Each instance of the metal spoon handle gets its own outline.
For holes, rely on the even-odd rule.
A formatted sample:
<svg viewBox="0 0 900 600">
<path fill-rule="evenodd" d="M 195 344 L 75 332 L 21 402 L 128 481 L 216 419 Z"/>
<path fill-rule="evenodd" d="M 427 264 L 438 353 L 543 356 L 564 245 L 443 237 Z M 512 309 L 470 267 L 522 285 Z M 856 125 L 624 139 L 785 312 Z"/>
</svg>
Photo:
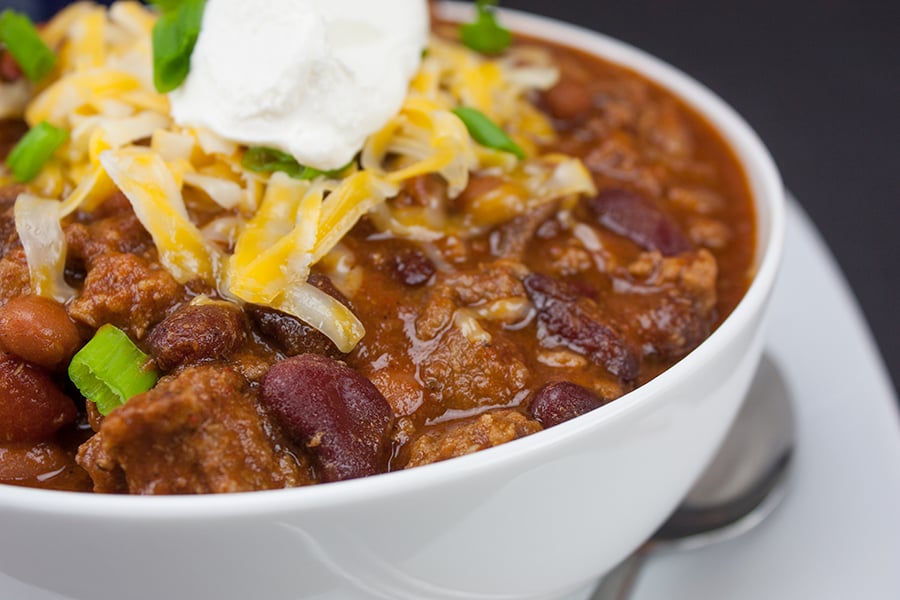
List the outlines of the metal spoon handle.
<svg viewBox="0 0 900 600">
<path fill-rule="evenodd" d="M 621 562 L 603 577 L 589 600 L 625 600 L 630 597 L 632 589 L 649 551 L 649 544 L 645 544 Z"/>
</svg>

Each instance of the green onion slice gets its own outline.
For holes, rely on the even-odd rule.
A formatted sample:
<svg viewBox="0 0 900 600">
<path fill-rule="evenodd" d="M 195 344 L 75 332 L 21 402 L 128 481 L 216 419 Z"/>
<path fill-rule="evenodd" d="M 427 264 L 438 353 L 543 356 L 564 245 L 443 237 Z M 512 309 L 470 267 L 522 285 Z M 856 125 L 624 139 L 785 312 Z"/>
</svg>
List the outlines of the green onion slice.
<svg viewBox="0 0 900 600">
<path fill-rule="evenodd" d="M 512 38 L 510 31 L 499 24 L 496 18 L 496 0 L 480 0 L 476 1 L 477 15 L 474 22 L 460 25 L 460 38 L 463 44 L 476 51 L 485 54 L 500 54 L 511 44 Z"/>
<path fill-rule="evenodd" d="M 47 122 L 43 121 L 29 130 L 15 146 L 7 157 L 6 163 L 15 179 L 20 182 L 27 182 L 34 178 L 45 164 L 68 137 L 68 133 L 65 129 L 57 128 Z"/>
<path fill-rule="evenodd" d="M 153 387 L 158 377 L 155 371 L 147 369 L 148 356 L 135 346 L 124 332 L 112 325 L 106 324 L 97 330 L 93 338 L 73 357 L 68 370 L 69 377 L 85 398 L 94 402 L 102 415 L 107 415 L 132 397 Z"/>
<path fill-rule="evenodd" d="M 31 20 L 25 15 L 8 8 L 0 14 L 0 43 L 4 44 L 25 76 L 32 81 L 38 81 L 50 73 L 54 66 L 57 58 L 53 51 L 45 44 Z"/>
<path fill-rule="evenodd" d="M 178 9 L 181 4 L 183 0 L 148 0 L 148 2 L 158 8 L 162 12 L 170 12 Z"/>
<path fill-rule="evenodd" d="M 270 147 L 248 147 L 242 159 L 242 167 L 255 172 L 270 173 L 277 171 L 281 171 L 293 178 L 303 180 L 313 179 L 320 176 L 335 177 L 339 175 L 351 165 L 353 161 L 335 170 L 324 171 L 300 164 L 289 154 Z"/>
<path fill-rule="evenodd" d="M 455 108 L 451 111 L 462 120 L 473 139 L 480 144 L 487 147 L 511 153 L 521 159 L 525 159 L 525 154 L 521 147 L 517 144 L 497 125 L 481 112 L 474 108 L 461 106 Z"/>
<path fill-rule="evenodd" d="M 190 59 L 199 34 L 206 0 L 182 0 L 181 2 L 167 1 L 159 1 L 155 2 L 162 12 L 153 29 L 152 35 L 153 47 L 154 85 L 158 92 L 167 93 L 177 88 L 187 76 L 190 68 Z"/>
</svg>

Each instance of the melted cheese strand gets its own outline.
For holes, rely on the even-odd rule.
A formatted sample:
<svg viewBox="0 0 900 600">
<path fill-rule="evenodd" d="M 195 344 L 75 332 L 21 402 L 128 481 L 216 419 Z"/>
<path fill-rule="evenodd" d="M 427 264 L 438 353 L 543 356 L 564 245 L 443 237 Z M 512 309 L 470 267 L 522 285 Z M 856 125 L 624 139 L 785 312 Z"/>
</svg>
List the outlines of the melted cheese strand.
<svg viewBox="0 0 900 600">
<path fill-rule="evenodd" d="M 55 200 L 42 198 L 22 192 L 16 199 L 14 210 L 15 225 L 26 255 L 29 270 L 32 293 L 64 303 L 76 295 L 76 291 L 65 282 L 64 275 L 66 256 L 66 241 L 60 223 L 60 203 Z"/>
<path fill-rule="evenodd" d="M 198 278 L 211 282 L 215 282 L 218 260 L 217 253 L 203 238 L 199 230 L 189 219 L 178 185 L 166 164 L 157 154 L 146 148 L 130 147 L 121 149 L 104 151 L 99 160 L 109 176 L 130 202 L 138 219 L 151 235 L 159 251 L 160 261 L 178 282 L 184 283 L 192 279 Z"/>
<path fill-rule="evenodd" d="M 258 237 L 249 239 L 241 234 L 235 253 L 236 260 L 231 263 L 230 292 L 246 301 L 261 304 L 271 304 L 275 297 L 286 288 L 306 281 L 311 263 L 311 252 L 316 239 L 316 232 L 319 222 L 324 191 L 323 186 L 319 184 L 310 186 L 290 186 L 300 197 L 291 198 L 289 202 L 278 202 L 277 197 L 269 196 L 269 205 L 276 205 L 280 209 L 286 205 L 297 208 L 287 223 L 295 223 L 292 229 L 281 235 L 271 235 L 272 231 L 263 225 Z M 259 225 L 258 221 L 254 219 L 247 228 Z M 289 190 L 290 182 L 284 182 L 284 189 Z"/>
<path fill-rule="evenodd" d="M 350 352 L 365 334 L 364 327 L 353 312 L 333 297 L 308 283 L 303 283 L 286 290 L 273 304 L 274 308 L 293 315 L 301 315 L 304 321 L 327 336 L 341 352 Z"/>
</svg>

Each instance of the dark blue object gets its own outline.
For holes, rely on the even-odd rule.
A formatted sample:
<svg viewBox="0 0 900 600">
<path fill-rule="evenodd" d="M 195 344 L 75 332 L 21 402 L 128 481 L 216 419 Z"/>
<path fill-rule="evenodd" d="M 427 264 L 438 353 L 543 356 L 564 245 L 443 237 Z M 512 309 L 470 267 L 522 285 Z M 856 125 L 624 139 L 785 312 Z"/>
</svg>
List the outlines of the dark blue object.
<svg viewBox="0 0 900 600">
<path fill-rule="evenodd" d="M 4 9 L 11 8 L 27 14 L 35 21 L 43 21 L 47 19 L 71 2 L 64 0 L 0 0 L 0 8 Z M 100 4 L 109 4 L 111 0 L 102 0 Z"/>
</svg>

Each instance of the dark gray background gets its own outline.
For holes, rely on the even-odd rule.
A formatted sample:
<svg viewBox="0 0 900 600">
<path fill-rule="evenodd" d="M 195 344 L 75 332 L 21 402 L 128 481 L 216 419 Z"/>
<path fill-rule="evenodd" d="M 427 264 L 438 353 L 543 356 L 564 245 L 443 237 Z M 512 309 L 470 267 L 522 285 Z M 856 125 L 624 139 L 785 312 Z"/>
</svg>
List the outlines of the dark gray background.
<svg viewBox="0 0 900 600">
<path fill-rule="evenodd" d="M 880 0 L 753 0 L 749 2 L 724 2 L 720 0 L 622 0 L 605 2 L 580 0 L 507 0 L 501 5 L 566 20 L 629 42 L 669 62 L 704 83 L 737 109 L 758 132 L 776 159 L 784 181 L 823 234 L 863 308 L 893 378 L 895 389 L 900 388 L 900 240 L 900 16 L 900 2 Z"/>
<path fill-rule="evenodd" d="M 775 157 L 786 184 L 822 232 L 860 302 L 893 377 L 895 388 L 900 388 L 900 303 L 900 277 L 897 272 L 900 255 L 900 107 L 900 1 L 891 0 L 756 0 L 735 3 L 718 0 L 505 0 L 502 5 L 569 21 L 632 43 L 667 61 L 706 84 L 738 110 L 758 132 Z M 59 0 L 0 0 L 0 5 L 30 9 L 37 18 L 45 17 L 66 2 Z"/>
</svg>

